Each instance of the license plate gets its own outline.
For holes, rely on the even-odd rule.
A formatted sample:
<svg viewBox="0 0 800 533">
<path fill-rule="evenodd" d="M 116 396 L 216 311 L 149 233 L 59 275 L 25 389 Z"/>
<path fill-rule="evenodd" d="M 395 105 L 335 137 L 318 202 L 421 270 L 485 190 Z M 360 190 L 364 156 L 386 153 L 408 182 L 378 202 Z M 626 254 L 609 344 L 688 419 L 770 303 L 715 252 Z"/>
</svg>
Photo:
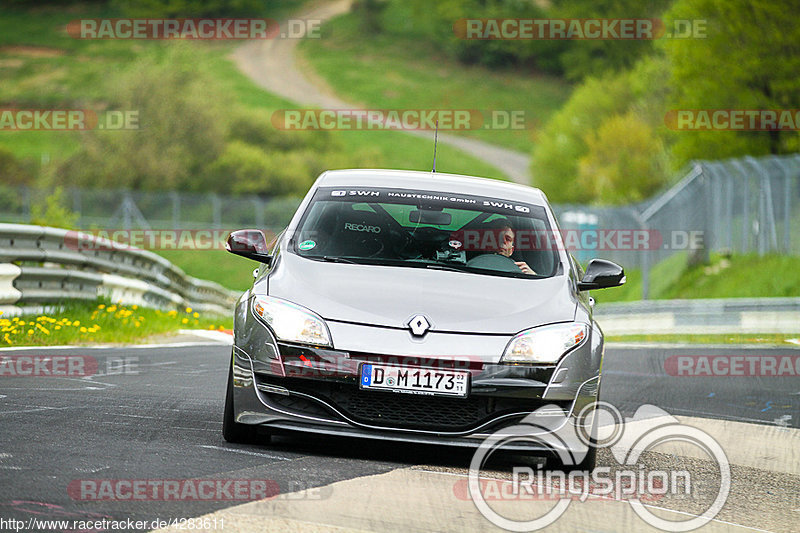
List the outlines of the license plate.
<svg viewBox="0 0 800 533">
<path fill-rule="evenodd" d="M 469 372 L 441 369 L 421 368 L 370 364 L 365 363 L 361 365 L 360 378 L 360 389 L 389 390 L 398 392 L 433 395 L 441 395 L 463 397 L 467 396 L 469 377 Z"/>
</svg>

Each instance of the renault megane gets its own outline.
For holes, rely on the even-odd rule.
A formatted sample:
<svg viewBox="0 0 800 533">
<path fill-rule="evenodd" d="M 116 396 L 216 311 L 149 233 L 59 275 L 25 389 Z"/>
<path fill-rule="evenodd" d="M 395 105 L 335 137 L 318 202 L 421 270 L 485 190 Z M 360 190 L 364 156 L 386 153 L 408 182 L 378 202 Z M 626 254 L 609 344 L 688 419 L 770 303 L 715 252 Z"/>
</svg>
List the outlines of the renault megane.
<svg viewBox="0 0 800 533">
<path fill-rule="evenodd" d="M 608 261 L 594 259 L 584 271 L 565 249 L 553 214 L 544 194 L 538 189 L 487 179 L 427 172 L 376 170 L 325 171 L 317 180 L 270 251 L 261 230 L 240 230 L 229 235 L 227 250 L 260 262 L 252 287 L 240 297 L 235 312 L 234 341 L 226 395 L 223 434 L 229 442 L 249 441 L 257 427 L 262 434 L 292 431 L 454 445 L 477 445 L 489 434 L 516 423 L 545 404 L 562 408 L 571 423 L 585 425 L 600 391 L 604 335 L 593 318 L 588 290 L 621 285 L 625 280 L 622 268 Z M 591 467 L 595 458 L 590 452 L 582 464 Z"/>
</svg>

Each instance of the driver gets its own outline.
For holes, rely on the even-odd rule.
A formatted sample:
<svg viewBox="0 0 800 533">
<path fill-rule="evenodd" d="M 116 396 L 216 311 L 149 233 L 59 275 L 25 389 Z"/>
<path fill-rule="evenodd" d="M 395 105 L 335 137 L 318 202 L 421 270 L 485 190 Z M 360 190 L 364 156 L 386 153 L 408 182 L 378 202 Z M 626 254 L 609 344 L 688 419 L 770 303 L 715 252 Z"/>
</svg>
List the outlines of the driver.
<svg viewBox="0 0 800 533">
<path fill-rule="evenodd" d="M 499 218 L 490 222 L 489 226 L 497 237 L 497 248 L 494 252 L 504 256 L 510 258 L 514 251 L 514 247 L 515 233 L 509 220 L 505 218 Z M 513 261 L 524 274 L 535 275 L 535 271 L 524 261 Z"/>
</svg>

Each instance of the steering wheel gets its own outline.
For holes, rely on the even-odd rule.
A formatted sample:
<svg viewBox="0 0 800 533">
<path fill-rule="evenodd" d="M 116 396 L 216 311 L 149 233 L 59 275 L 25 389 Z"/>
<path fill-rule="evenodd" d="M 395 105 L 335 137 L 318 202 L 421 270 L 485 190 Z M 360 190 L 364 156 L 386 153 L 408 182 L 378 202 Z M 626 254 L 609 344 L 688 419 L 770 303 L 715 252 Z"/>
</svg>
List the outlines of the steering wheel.
<svg viewBox="0 0 800 533">
<path fill-rule="evenodd" d="M 383 241 L 370 236 L 366 236 L 360 240 L 357 245 L 361 251 L 359 255 L 365 258 L 373 258 L 379 256 L 383 251 L 385 247 Z"/>
<path fill-rule="evenodd" d="M 514 260 L 509 257 L 495 253 L 486 253 L 473 258 L 466 263 L 466 266 L 471 267 L 497 271 L 517 273 L 521 273 L 520 267 L 516 265 Z"/>
<path fill-rule="evenodd" d="M 411 234 L 404 230 L 389 229 L 389 234 L 391 245 L 395 254 L 399 257 L 405 259 L 415 257 L 419 255 L 417 251 L 413 249 L 414 247 L 415 241 Z"/>
</svg>

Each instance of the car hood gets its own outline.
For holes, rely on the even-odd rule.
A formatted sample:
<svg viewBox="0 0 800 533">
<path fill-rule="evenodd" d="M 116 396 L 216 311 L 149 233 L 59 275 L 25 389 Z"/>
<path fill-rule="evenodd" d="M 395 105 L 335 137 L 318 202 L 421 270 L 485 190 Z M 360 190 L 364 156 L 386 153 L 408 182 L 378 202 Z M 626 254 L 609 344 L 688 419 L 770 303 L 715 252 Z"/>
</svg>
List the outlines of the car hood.
<svg viewBox="0 0 800 533">
<path fill-rule="evenodd" d="M 544 324 L 574 320 L 577 300 L 570 288 L 567 276 L 531 280 L 417 268 L 329 263 L 305 259 L 291 253 L 283 253 L 269 276 L 268 294 L 302 305 L 328 320 L 404 329 L 413 316 L 423 313 L 431 325 L 430 331 L 467 333 L 514 334 L 524 329 Z"/>
</svg>

